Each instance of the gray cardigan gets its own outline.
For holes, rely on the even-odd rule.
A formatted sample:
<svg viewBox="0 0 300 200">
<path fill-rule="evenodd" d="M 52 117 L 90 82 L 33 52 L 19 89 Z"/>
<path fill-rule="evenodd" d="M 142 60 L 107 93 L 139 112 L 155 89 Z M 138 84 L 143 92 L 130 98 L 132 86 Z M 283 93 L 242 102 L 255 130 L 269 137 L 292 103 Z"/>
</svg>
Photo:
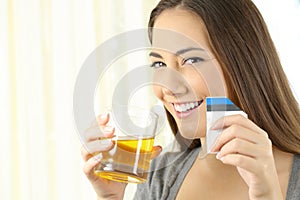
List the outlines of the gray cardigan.
<svg viewBox="0 0 300 200">
<path fill-rule="evenodd" d="M 153 160 L 151 166 L 151 172 L 149 173 L 147 182 L 143 184 L 138 184 L 134 200 L 173 200 L 175 199 L 183 181 L 186 175 L 192 166 L 199 152 L 200 148 L 179 153 L 167 153 Z M 300 155 L 295 155 L 293 163 L 288 187 L 286 200 L 300 200 Z"/>
</svg>

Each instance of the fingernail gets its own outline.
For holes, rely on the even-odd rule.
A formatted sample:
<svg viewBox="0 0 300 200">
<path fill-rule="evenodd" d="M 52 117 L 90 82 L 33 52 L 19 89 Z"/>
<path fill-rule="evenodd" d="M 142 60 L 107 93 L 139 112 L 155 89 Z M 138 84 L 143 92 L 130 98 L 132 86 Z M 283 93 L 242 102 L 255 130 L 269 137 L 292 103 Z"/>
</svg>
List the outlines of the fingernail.
<svg viewBox="0 0 300 200">
<path fill-rule="evenodd" d="M 112 145 L 112 141 L 109 139 L 102 139 L 97 141 L 100 143 L 98 143 L 100 147 L 104 148 L 109 147 Z"/>
<path fill-rule="evenodd" d="M 215 152 L 215 145 L 213 145 L 211 149 L 211 152 Z"/>
<path fill-rule="evenodd" d="M 108 115 L 108 113 L 104 113 L 106 114 L 101 114 L 100 117 L 101 120 L 103 120 L 107 119 Z"/>
<path fill-rule="evenodd" d="M 161 152 L 162 151 L 162 147 L 160 145 L 159 147 L 159 151 Z"/>
<path fill-rule="evenodd" d="M 97 154 L 97 155 L 93 157 L 96 163 L 97 162 L 98 162 L 103 158 L 102 153 L 101 153 Z"/>
<path fill-rule="evenodd" d="M 210 128 L 210 130 L 215 130 L 219 129 L 219 124 L 217 120 Z"/>
<path fill-rule="evenodd" d="M 115 129 L 114 128 L 113 126 L 108 126 L 104 127 L 103 131 L 106 132 L 111 132 Z"/>
<path fill-rule="evenodd" d="M 220 153 L 217 153 L 216 155 L 216 159 L 221 160 L 221 156 Z"/>
<path fill-rule="evenodd" d="M 155 146 L 157 147 L 156 150 L 157 152 L 161 152 L 162 151 L 162 147 L 160 146 Z"/>
</svg>

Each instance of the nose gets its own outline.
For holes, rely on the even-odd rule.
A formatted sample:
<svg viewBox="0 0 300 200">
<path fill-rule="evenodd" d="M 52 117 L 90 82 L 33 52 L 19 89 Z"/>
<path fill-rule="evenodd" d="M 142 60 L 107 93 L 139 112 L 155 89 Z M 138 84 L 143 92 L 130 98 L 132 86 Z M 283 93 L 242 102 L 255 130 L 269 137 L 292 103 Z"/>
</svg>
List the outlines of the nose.
<svg viewBox="0 0 300 200">
<path fill-rule="evenodd" d="M 162 93 L 166 96 L 179 97 L 185 94 L 186 92 L 186 87 L 185 89 L 184 85 L 178 85 L 174 86 L 176 85 L 170 86 L 173 88 L 168 88 L 168 86 L 166 85 L 162 87 Z"/>
<path fill-rule="evenodd" d="M 161 70 L 157 73 L 155 73 L 154 80 L 156 85 L 159 85 L 163 94 L 163 95 L 171 97 L 179 97 L 185 95 L 188 91 L 188 84 L 187 82 L 181 74 L 177 70 L 170 68 L 163 68 L 165 69 Z"/>
<path fill-rule="evenodd" d="M 163 86 L 162 91 L 164 95 L 175 96 L 175 94 L 169 89 L 165 87 L 164 88 Z"/>
</svg>

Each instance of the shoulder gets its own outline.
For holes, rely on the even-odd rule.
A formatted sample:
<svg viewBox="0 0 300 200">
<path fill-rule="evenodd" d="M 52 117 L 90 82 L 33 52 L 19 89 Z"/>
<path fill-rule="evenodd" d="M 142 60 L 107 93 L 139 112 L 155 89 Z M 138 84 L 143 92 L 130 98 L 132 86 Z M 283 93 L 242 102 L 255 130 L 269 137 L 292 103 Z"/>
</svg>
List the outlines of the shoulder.
<svg viewBox="0 0 300 200">
<path fill-rule="evenodd" d="M 181 151 L 177 152 L 166 152 L 152 161 L 151 165 L 151 169 L 149 174 L 150 178 L 149 180 L 152 181 L 151 178 L 155 178 L 168 176 L 169 180 L 171 178 L 169 173 L 174 174 L 175 177 L 183 168 L 190 166 L 186 163 L 190 163 L 193 162 L 198 154 L 200 148 L 196 148 L 192 150 Z M 166 181 L 165 178 L 164 181 Z"/>
<path fill-rule="evenodd" d="M 136 197 L 147 197 L 151 199 L 171 199 L 168 195 L 172 194 L 171 190 L 177 190 L 177 186 L 179 188 L 181 182 L 190 168 L 198 154 L 200 148 L 195 148 L 197 149 L 182 151 L 184 152 L 166 152 L 161 155 L 155 159 L 151 163 L 151 168 L 148 177 L 147 182 L 143 184 L 139 184 L 138 187 Z"/>
</svg>

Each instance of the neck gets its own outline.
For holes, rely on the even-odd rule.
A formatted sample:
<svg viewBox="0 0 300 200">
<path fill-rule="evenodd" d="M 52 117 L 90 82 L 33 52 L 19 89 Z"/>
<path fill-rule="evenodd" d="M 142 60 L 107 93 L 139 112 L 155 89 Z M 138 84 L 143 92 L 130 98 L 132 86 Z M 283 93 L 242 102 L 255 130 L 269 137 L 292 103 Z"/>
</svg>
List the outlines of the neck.
<svg viewBox="0 0 300 200">
<path fill-rule="evenodd" d="M 215 172 L 224 172 L 224 170 L 231 173 L 236 172 L 236 168 L 232 166 L 223 164 L 221 161 L 216 158 L 216 154 L 207 154 L 206 143 L 205 138 L 201 138 L 202 149 L 199 153 L 197 158 L 197 162 L 200 162 L 207 170 Z"/>
</svg>

